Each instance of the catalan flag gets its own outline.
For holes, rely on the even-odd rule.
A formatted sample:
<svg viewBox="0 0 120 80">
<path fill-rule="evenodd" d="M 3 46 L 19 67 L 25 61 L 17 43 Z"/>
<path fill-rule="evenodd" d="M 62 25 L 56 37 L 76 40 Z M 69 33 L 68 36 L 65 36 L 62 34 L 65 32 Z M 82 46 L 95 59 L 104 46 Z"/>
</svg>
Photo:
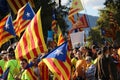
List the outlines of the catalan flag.
<svg viewBox="0 0 120 80">
<path fill-rule="evenodd" d="M 9 16 L 6 22 L 4 29 L 6 31 L 12 35 L 16 36 L 16 33 L 15 33 L 12 21 L 12 16 Z"/>
<path fill-rule="evenodd" d="M 61 30 L 59 26 L 58 27 L 58 35 L 59 33 L 58 40 L 57 46 L 58 44 L 58 46 L 64 43 L 64 37 Z"/>
<path fill-rule="evenodd" d="M 68 18 L 72 24 L 75 24 L 76 21 L 74 19 L 74 15 L 78 13 L 79 11 L 83 10 L 83 6 L 82 5 L 81 0 L 73 0 L 72 3 L 71 9 L 70 10 L 68 14 Z"/>
<path fill-rule="evenodd" d="M 72 3 L 71 9 L 70 10 L 68 16 L 69 17 L 73 16 L 73 15 L 78 13 L 79 11 L 83 10 L 83 8 L 82 4 L 80 0 L 73 0 Z"/>
<path fill-rule="evenodd" d="M 16 26 L 15 29 L 16 27 L 15 31 L 16 29 L 16 33 L 19 37 L 21 35 L 19 34 L 25 30 L 27 26 L 30 22 L 34 16 L 35 14 L 32 8 L 28 2 L 27 4 L 23 6 L 23 7 L 19 9 L 16 20 L 13 22 L 18 23 L 13 25 Z"/>
<path fill-rule="evenodd" d="M 10 40 L 10 39 L 14 37 L 14 36 L 9 33 L 9 32 L 4 30 L 5 25 L 7 20 L 8 20 L 9 15 L 5 16 L 0 22 L 0 47 L 5 43 Z M 9 28 L 10 30 L 12 26 L 8 26 Z"/>
<path fill-rule="evenodd" d="M 72 25 L 76 23 L 75 18 L 74 20 L 74 15 L 70 16 L 68 16 L 68 20 L 72 23 Z"/>
<path fill-rule="evenodd" d="M 33 0 L 7 0 L 8 3 L 11 8 L 16 15 L 18 11 L 21 7 L 22 7 L 27 3 L 29 2 L 32 6 L 33 7 L 35 7 Z"/>
<path fill-rule="evenodd" d="M 50 70 L 56 77 L 58 80 L 70 80 L 70 73 L 71 69 L 70 60 L 67 55 L 67 42 L 64 42 L 63 44 L 59 46 L 55 49 L 46 55 L 43 60 Z"/>
<path fill-rule="evenodd" d="M 80 18 L 81 21 L 83 25 L 84 26 L 80 28 L 85 28 L 89 26 L 88 23 L 87 18 L 85 14 L 83 14 Z"/>
<path fill-rule="evenodd" d="M 23 72 L 24 75 L 24 73 L 28 75 L 30 79 L 31 80 L 37 80 L 37 77 L 34 73 L 33 69 L 32 68 L 28 68 L 24 70 L 26 71 Z"/>
<path fill-rule="evenodd" d="M 40 61 L 38 65 L 38 67 L 40 71 L 38 72 L 40 72 L 40 76 L 41 80 L 49 80 L 49 70 L 46 64 L 42 61 Z"/>
<path fill-rule="evenodd" d="M 44 39 L 42 30 L 41 15 L 40 17 L 41 12 L 41 8 L 34 17 L 30 23 L 27 27 L 23 35 L 17 45 L 15 51 L 17 60 L 18 59 L 22 59 L 23 57 L 27 59 L 30 59 L 36 57 L 41 53 L 43 53 L 47 51 L 47 49 Z"/>
</svg>

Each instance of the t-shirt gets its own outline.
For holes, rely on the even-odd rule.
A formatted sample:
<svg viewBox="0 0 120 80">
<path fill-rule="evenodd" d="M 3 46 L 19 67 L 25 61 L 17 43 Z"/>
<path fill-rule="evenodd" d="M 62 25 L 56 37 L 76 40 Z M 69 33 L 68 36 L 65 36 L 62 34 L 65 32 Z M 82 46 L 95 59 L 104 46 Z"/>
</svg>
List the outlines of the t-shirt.
<svg viewBox="0 0 120 80">
<path fill-rule="evenodd" d="M 6 63 L 5 68 L 6 70 L 9 66 L 10 68 L 10 70 L 8 75 L 8 79 L 6 80 L 14 80 L 15 74 L 16 76 L 19 72 L 20 66 L 18 64 L 17 60 L 13 60 L 15 59 L 11 60 L 10 60 Z"/>
</svg>

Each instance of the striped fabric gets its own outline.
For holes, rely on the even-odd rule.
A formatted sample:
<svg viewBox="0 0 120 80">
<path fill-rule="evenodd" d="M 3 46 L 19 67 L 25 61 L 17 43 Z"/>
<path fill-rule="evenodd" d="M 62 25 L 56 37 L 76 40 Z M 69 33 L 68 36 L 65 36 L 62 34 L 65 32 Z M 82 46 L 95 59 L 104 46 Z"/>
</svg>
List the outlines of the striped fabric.
<svg viewBox="0 0 120 80">
<path fill-rule="evenodd" d="M 57 46 L 58 44 L 58 46 L 64 43 L 65 41 L 64 42 L 64 37 L 61 30 L 59 26 L 58 27 L 58 35 L 59 33 L 58 40 Z"/>
<path fill-rule="evenodd" d="M 47 51 L 47 49 L 44 39 L 42 30 L 41 15 L 40 17 L 41 11 L 40 9 L 32 20 L 31 22 L 26 29 L 26 30 L 23 35 L 19 42 L 18 41 L 18 46 L 17 44 L 15 51 L 17 60 L 18 59 L 22 59 L 23 57 L 27 59 L 30 59 L 36 57 L 41 53 L 43 53 Z"/>
<path fill-rule="evenodd" d="M 70 10 L 68 14 L 68 18 L 72 24 L 75 24 L 74 15 L 78 13 L 79 11 L 83 10 L 83 8 L 82 4 L 80 0 L 73 0 L 72 3 L 71 9 Z"/>
<path fill-rule="evenodd" d="M 40 61 L 40 64 L 39 62 L 38 67 L 40 71 L 39 70 L 40 74 L 40 78 L 42 78 L 39 80 L 49 80 L 49 70 L 46 64 L 42 61 Z"/>
<path fill-rule="evenodd" d="M 10 39 L 14 37 L 13 35 L 12 35 L 8 32 L 4 30 L 4 27 L 9 15 L 7 15 L 7 16 L 3 18 L 0 22 L 0 47 L 5 43 L 10 40 Z"/>
<path fill-rule="evenodd" d="M 20 36 L 20 33 L 24 31 L 29 23 L 30 23 L 31 20 L 29 19 L 30 20 L 23 19 L 24 14 L 26 7 L 28 4 L 25 5 L 21 8 L 18 10 L 17 17 L 15 21 L 13 22 L 16 34 L 19 36 Z"/>
<path fill-rule="evenodd" d="M 47 58 L 42 60 L 46 63 L 46 64 L 50 70 L 54 75 L 54 80 L 70 80 L 71 67 L 71 63 L 70 59 L 69 54 L 67 54 L 65 62 L 63 62 L 54 58 Z M 60 42 L 63 43 L 64 43 L 64 41 Z M 59 44 L 58 46 L 60 46 Z M 54 53 L 53 52 L 53 54 L 54 54 Z"/>
<path fill-rule="evenodd" d="M 17 14 L 17 11 L 22 7 L 28 2 L 33 6 L 31 7 L 35 7 L 33 0 L 7 0 L 8 3 L 15 14 Z"/>
<path fill-rule="evenodd" d="M 73 24 L 71 25 L 75 24 L 76 20 L 75 22 L 73 14 L 71 17 L 68 17 L 68 20 Z"/>
<path fill-rule="evenodd" d="M 82 15 L 80 18 L 81 23 L 82 21 L 83 27 L 79 27 L 81 28 L 85 28 L 89 26 L 88 23 L 86 15 L 84 15 L 86 14 Z"/>
<path fill-rule="evenodd" d="M 80 11 L 82 10 L 78 8 L 71 8 L 68 14 L 68 17 L 71 17 L 76 14 Z"/>
<path fill-rule="evenodd" d="M 54 80 L 70 80 L 71 66 L 71 64 L 70 59 L 67 55 L 66 60 L 65 62 L 62 62 L 56 59 L 51 58 L 45 59 L 44 60 L 44 61 L 48 67 L 51 71 L 51 73 L 52 71 L 55 76 L 55 78 L 58 78 Z"/>
<path fill-rule="evenodd" d="M 52 27 L 51 27 L 54 32 L 58 31 L 56 29 L 56 22 L 57 24 L 56 20 L 53 20 L 52 23 Z"/>
<path fill-rule="evenodd" d="M 37 80 L 37 76 L 36 76 L 31 68 L 29 68 L 25 70 L 26 74 L 30 77 L 30 80 Z"/>
</svg>

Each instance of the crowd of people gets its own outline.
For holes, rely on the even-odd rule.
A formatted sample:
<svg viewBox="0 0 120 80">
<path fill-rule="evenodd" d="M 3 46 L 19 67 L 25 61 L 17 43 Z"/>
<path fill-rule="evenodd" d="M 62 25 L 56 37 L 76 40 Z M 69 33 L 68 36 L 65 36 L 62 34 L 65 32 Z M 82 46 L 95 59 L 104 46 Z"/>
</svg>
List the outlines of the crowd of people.
<svg viewBox="0 0 120 80">
<path fill-rule="evenodd" d="M 115 48 L 111 46 L 98 47 L 98 46 L 93 45 L 89 48 L 84 46 L 80 46 L 79 48 L 76 48 L 69 50 L 69 52 L 71 60 L 71 80 L 120 80 L 120 58 L 118 52 L 118 48 Z M 43 73 L 42 70 L 41 65 L 43 68 L 43 63 L 45 68 L 46 66 L 46 70 L 47 68 L 47 67 L 44 63 L 40 61 L 41 55 L 37 57 L 32 59 L 29 61 L 25 59 L 24 58 L 19 61 L 15 59 L 15 55 L 14 50 L 12 47 L 10 47 L 6 50 L 2 50 L 0 54 L 1 59 L 0 60 L 0 75 L 2 75 L 5 70 L 9 67 L 10 67 L 9 73 L 7 79 L 8 80 L 44 80 L 42 79 L 41 78 Z M 45 79 L 48 80 L 53 80 L 53 74 L 48 70 L 47 69 L 46 72 L 46 76 L 49 76 Z M 29 75 L 29 72 L 31 72 L 31 74 Z M 32 73 L 32 76 L 30 76 L 31 75 Z M 30 66 L 31 65 L 33 66 Z"/>
</svg>

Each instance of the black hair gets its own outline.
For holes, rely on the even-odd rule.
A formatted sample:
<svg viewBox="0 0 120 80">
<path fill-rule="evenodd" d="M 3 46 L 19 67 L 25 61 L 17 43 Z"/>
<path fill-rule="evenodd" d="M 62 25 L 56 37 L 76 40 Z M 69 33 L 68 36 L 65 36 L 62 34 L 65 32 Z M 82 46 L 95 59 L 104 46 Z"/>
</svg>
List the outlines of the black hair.
<svg viewBox="0 0 120 80">
<path fill-rule="evenodd" d="M 27 59 L 23 58 L 22 57 L 21 61 L 26 61 L 24 62 L 28 63 Z"/>
</svg>

